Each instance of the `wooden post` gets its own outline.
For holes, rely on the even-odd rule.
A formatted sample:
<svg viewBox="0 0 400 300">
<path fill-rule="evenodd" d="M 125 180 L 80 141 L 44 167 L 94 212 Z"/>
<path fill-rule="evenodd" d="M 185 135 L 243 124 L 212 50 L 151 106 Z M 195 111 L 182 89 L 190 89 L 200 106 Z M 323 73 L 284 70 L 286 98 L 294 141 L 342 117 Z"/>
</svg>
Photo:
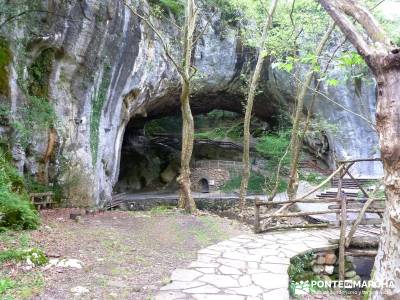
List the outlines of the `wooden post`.
<svg viewBox="0 0 400 300">
<path fill-rule="evenodd" d="M 359 188 L 362 192 L 366 198 L 369 198 L 369 196 L 367 192 L 366 192 L 362 186 L 358 181 L 358 180 L 354 178 L 348 169 L 347 168 L 346 172 L 352 180 Z"/>
<path fill-rule="evenodd" d="M 339 178 L 338 189 L 338 199 L 341 199 L 340 228 L 339 252 L 339 280 L 344 280 L 345 278 L 345 242 L 346 236 L 347 214 L 347 201 L 346 197 L 342 192 L 342 179 L 345 173 L 344 171 Z"/>
<path fill-rule="evenodd" d="M 259 233 L 260 231 L 260 206 L 258 204 L 259 199 L 256 196 L 255 201 L 255 212 L 254 227 L 254 231 L 255 233 Z"/>
<path fill-rule="evenodd" d="M 351 240 L 353 236 L 356 231 L 358 226 L 361 222 L 362 221 L 367 210 L 374 200 L 373 198 L 369 198 L 360 212 L 357 218 L 353 224 L 347 237 L 346 240 L 345 246 L 348 247 L 350 246 Z"/>
</svg>

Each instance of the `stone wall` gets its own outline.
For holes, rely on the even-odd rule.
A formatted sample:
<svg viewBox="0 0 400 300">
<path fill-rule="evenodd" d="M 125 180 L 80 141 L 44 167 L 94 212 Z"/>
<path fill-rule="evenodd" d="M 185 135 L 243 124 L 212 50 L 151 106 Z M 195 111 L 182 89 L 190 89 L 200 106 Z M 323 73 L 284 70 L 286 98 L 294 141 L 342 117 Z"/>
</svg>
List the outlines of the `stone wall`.
<svg viewBox="0 0 400 300">
<path fill-rule="evenodd" d="M 215 168 L 211 167 L 207 168 L 199 167 L 201 168 L 196 168 L 192 170 L 191 177 L 192 187 L 193 191 L 198 192 L 211 192 L 219 190 L 220 187 L 224 185 L 224 183 L 230 179 L 230 174 L 228 170 L 224 168 Z"/>
</svg>

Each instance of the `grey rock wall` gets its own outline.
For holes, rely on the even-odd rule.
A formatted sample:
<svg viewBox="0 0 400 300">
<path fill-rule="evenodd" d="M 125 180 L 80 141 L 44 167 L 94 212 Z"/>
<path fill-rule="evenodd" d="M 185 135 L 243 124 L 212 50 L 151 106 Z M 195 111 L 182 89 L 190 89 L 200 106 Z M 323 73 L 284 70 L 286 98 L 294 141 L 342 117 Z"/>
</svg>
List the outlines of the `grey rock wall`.
<svg viewBox="0 0 400 300">
<path fill-rule="evenodd" d="M 119 0 L 90 0 L 57 2 L 43 0 L 43 5 L 51 8 L 57 14 L 43 14 L 31 17 L 37 29 L 35 36 L 29 33 L 32 29 L 22 20 L 2 31 L 10 41 L 15 54 L 20 51 L 17 40 L 26 37 L 32 39 L 26 54 L 29 59 L 22 61 L 15 55 L 10 71 L 11 102 L 13 109 L 24 104 L 24 96 L 17 84 L 17 70 L 22 68 L 26 78 L 26 68 L 44 49 L 54 49 L 55 55 L 49 82 L 49 96 L 57 115 L 57 146 L 56 157 L 52 162 L 55 175 L 62 184 L 68 185 L 68 192 L 72 202 L 91 202 L 102 203 L 110 198 L 119 173 L 122 141 L 127 124 L 133 118 L 137 118 L 167 114 L 178 109 L 179 81 L 176 71 L 166 57 L 159 41 L 151 30 L 130 13 Z M 236 29 L 222 26 L 217 13 L 203 38 L 199 40 L 194 57 L 200 75 L 196 82 L 196 91 L 192 101 L 195 110 L 202 111 L 218 107 L 241 112 L 240 71 L 246 71 L 254 62 L 254 53 L 242 46 Z M 319 100 L 315 111 L 330 122 L 339 125 L 339 139 L 328 133 L 331 148 L 338 156 L 347 157 L 371 156 L 377 143 L 377 136 L 365 123 L 347 114 L 343 110 Z M 255 112 L 262 118 L 267 119 L 277 112 L 277 108 L 293 101 L 293 80 L 285 74 L 278 73 L 267 66 L 263 76 L 263 93 L 258 97 Z M 324 88 L 337 101 L 356 110 L 362 110 L 373 119 L 374 113 L 374 86 L 362 86 L 361 97 L 354 96 L 354 86 L 350 83 L 333 89 Z M 35 173 L 35 158 L 42 156 L 46 148 L 46 132 L 36 132 L 34 152 L 29 161 L 25 152 L 17 147 L 15 158 L 21 169 L 28 168 L 30 172 Z M 171 25 L 155 20 L 156 26 L 168 32 L 166 41 L 172 45 L 177 33 Z M 374 174 L 380 171 L 368 165 L 363 171 Z M 68 169 L 60 171 L 62 162 Z"/>
</svg>

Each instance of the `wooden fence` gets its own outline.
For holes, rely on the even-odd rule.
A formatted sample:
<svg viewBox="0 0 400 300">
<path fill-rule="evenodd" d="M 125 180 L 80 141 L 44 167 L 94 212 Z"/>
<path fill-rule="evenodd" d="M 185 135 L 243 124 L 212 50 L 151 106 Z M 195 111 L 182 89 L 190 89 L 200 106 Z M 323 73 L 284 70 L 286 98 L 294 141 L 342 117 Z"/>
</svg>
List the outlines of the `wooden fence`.
<svg viewBox="0 0 400 300">
<path fill-rule="evenodd" d="M 254 231 L 257 233 L 281 229 L 298 228 L 322 228 L 327 227 L 340 228 L 339 249 L 339 279 L 343 280 L 345 272 L 345 254 L 348 253 L 370 255 L 375 252 L 368 251 L 350 250 L 349 248 L 355 233 L 360 225 L 369 225 L 381 223 L 385 205 L 385 199 L 371 196 L 368 192 L 350 172 L 350 168 L 357 163 L 364 162 L 380 161 L 379 157 L 370 159 L 361 159 L 341 161 L 338 162 L 338 168 L 325 180 L 320 185 L 304 195 L 294 200 L 282 201 L 255 201 L 255 212 Z M 296 224 L 267 226 L 273 221 L 280 218 L 299 217 L 307 217 L 325 214 L 336 214 L 336 218 L 335 222 L 324 222 L 316 224 Z M 293 212 L 287 211 L 290 207 L 297 203 L 334 203 L 325 210 Z M 332 197 L 318 198 L 308 197 L 324 187 L 324 186 L 332 180 L 336 180 L 337 187 L 337 191 L 336 195 Z M 342 185 L 344 180 L 351 181 L 363 193 L 361 197 L 347 196 Z M 280 207 L 277 211 L 262 215 L 260 211 L 261 206 L 268 209 Z M 348 219 L 348 213 L 358 213 L 356 219 L 352 221 Z M 373 213 L 378 217 L 365 219 L 365 213 Z M 266 222 L 267 227 L 262 228 L 262 221 Z"/>
</svg>

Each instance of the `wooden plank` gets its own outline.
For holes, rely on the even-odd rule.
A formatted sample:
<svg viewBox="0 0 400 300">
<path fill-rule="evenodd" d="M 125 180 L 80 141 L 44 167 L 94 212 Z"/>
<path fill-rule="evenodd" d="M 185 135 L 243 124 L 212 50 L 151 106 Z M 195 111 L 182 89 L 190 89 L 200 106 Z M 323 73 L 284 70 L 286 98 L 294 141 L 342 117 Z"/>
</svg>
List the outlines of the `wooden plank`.
<svg viewBox="0 0 400 300">
<path fill-rule="evenodd" d="M 358 226 L 364 217 L 366 212 L 367 211 L 369 206 L 373 203 L 374 200 L 371 198 L 372 199 L 368 199 L 368 200 L 364 205 L 364 206 L 357 217 L 357 218 L 353 224 L 349 233 L 347 237 L 346 236 L 346 241 L 345 246 L 348 247 L 349 247 L 352 238 L 357 229 Z"/>
<path fill-rule="evenodd" d="M 337 209 L 335 210 L 327 210 L 315 211 L 299 212 L 274 214 L 270 214 L 262 216 L 260 216 L 260 220 L 262 220 L 272 218 L 291 217 L 299 217 L 303 216 L 318 215 L 334 213 L 339 212 L 341 211 Z"/>
<path fill-rule="evenodd" d="M 341 208 L 340 215 L 341 219 L 340 226 L 339 250 L 339 280 L 344 280 L 345 278 L 345 240 L 346 236 L 347 214 L 346 207 L 347 203 L 346 196 L 342 194 L 342 175 L 339 180 L 338 187 L 338 199 L 341 199 Z"/>
<path fill-rule="evenodd" d="M 349 249 L 347 250 L 346 251 L 346 256 L 368 256 L 373 257 L 377 255 L 377 250 L 373 250 L 357 249 Z"/>
<path fill-rule="evenodd" d="M 44 192 L 42 193 L 30 193 L 29 196 L 32 197 L 40 197 L 49 196 L 53 196 L 54 193 L 52 192 Z"/>
<path fill-rule="evenodd" d="M 254 228 L 254 232 L 256 233 L 260 233 L 260 206 L 256 205 L 255 206 L 255 213 Z M 257 198 L 256 201 L 254 202 L 257 202 Z"/>
<path fill-rule="evenodd" d="M 280 225 L 269 227 L 261 231 L 262 232 L 267 232 L 276 230 L 280 230 L 298 228 L 325 228 L 330 226 L 330 224 L 326 223 L 321 223 L 319 224 L 296 224 L 284 225 Z"/>
<path fill-rule="evenodd" d="M 341 164 L 345 163 L 349 163 L 364 162 L 377 161 L 381 161 L 381 158 L 367 158 L 365 159 L 362 158 L 358 159 L 346 160 L 342 160 L 336 161 Z"/>
<path fill-rule="evenodd" d="M 363 193 L 365 197 L 369 198 L 369 195 L 368 194 L 361 185 L 352 175 L 349 171 L 350 170 L 346 170 L 346 172 L 353 181 L 359 188 Z"/>
</svg>

